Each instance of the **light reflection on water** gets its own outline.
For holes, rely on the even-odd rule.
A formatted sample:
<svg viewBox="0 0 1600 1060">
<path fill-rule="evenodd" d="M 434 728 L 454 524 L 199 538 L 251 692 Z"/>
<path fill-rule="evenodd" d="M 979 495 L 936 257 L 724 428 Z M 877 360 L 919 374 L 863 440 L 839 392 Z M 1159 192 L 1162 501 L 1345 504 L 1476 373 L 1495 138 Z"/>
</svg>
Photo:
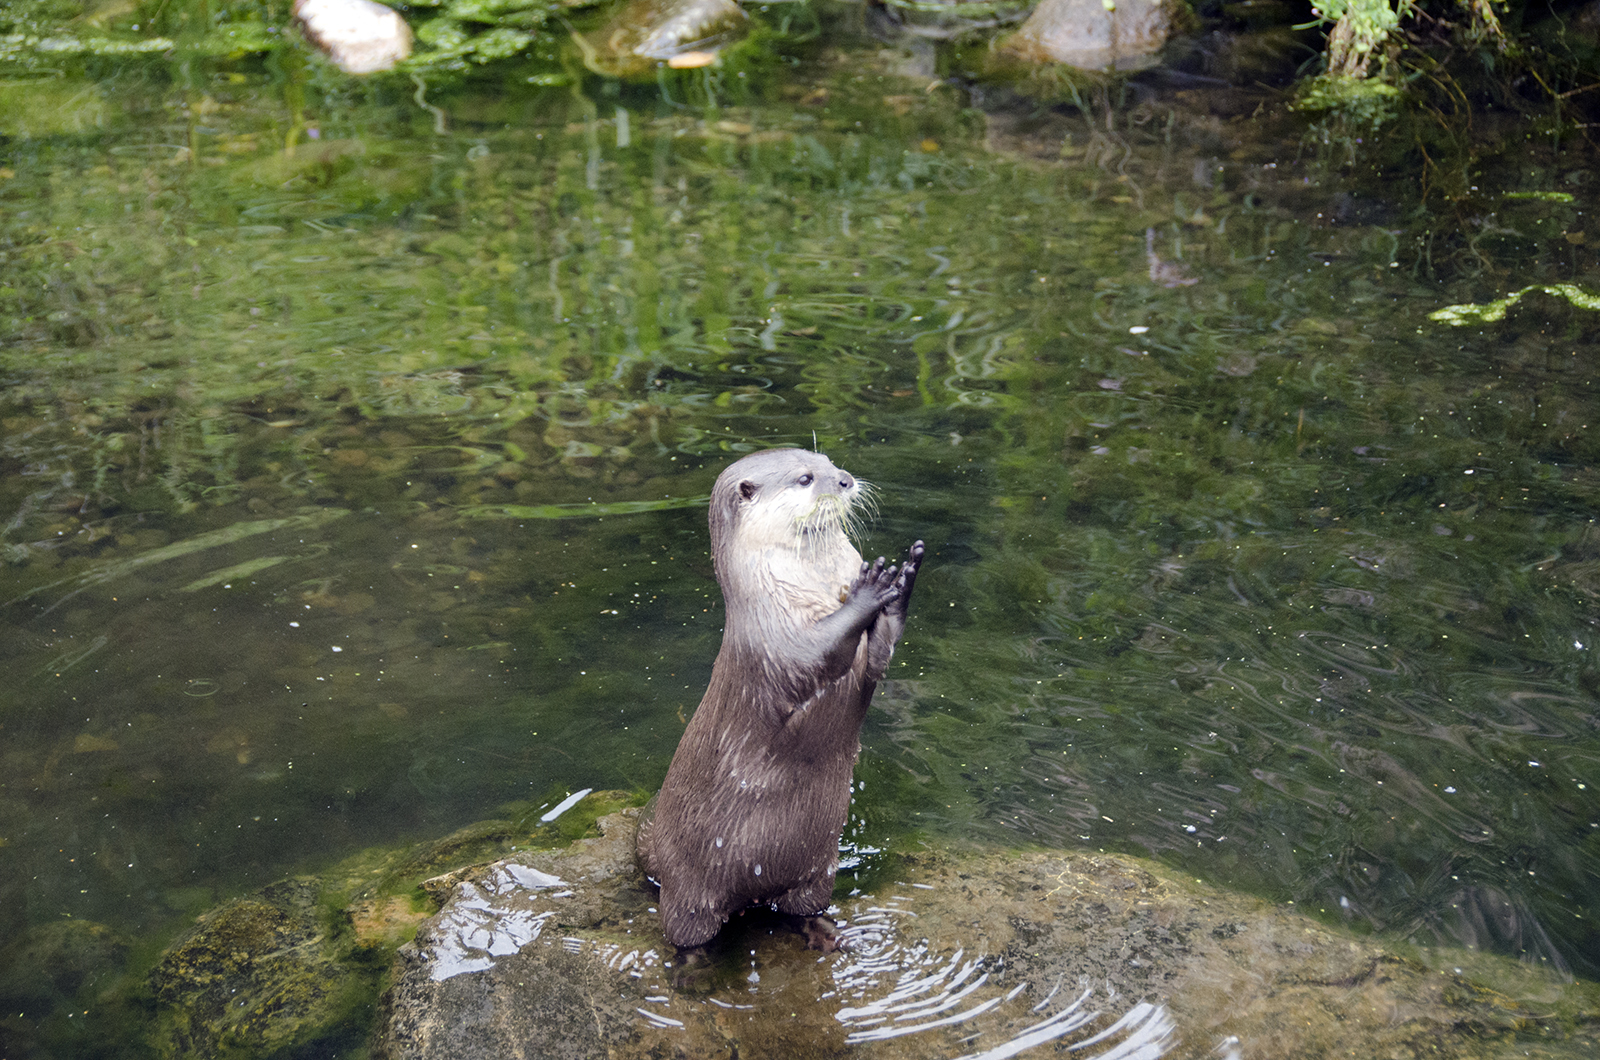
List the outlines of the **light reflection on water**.
<svg viewBox="0 0 1600 1060">
<path fill-rule="evenodd" d="M 882 906 L 867 906 L 839 934 L 847 949 L 830 971 L 838 990 L 823 995 L 825 1000 L 839 995 L 849 1001 L 836 1016 L 850 1031 L 845 1040 L 850 1046 L 881 1042 L 960 1025 L 963 1045 L 984 1038 L 984 1049 L 964 1054 L 959 1060 L 998 1060 L 1067 1037 L 1073 1052 L 1111 1043 L 1108 1048 L 1084 1054 L 1106 1060 L 1153 1060 L 1169 1048 L 1176 1027 L 1161 1006 L 1142 1001 L 1129 1005 L 1114 995 L 1096 1001 L 1093 987 L 1064 993 L 1060 981 L 1048 989 L 1024 982 L 1005 990 L 991 985 L 987 959 L 960 948 L 947 952 L 916 936 L 914 899 L 896 893 Z M 1043 1017 L 1017 1030 L 1015 1013 L 1001 1042 L 986 1032 L 984 1015 L 1027 995 L 1026 1002 L 1042 994 L 1026 1011 Z M 1106 1005 L 1123 1014 L 1095 1030 L 1076 1034 L 1100 1020 L 1102 1013 L 1092 1005 Z"/>
</svg>

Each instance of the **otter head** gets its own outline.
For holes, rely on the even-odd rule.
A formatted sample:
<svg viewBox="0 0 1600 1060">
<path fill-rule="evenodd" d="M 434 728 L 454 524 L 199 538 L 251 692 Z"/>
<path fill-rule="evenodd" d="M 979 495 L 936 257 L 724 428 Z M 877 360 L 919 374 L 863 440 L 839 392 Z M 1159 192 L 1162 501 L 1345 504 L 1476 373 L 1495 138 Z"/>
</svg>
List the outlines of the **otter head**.
<svg viewBox="0 0 1600 1060">
<path fill-rule="evenodd" d="M 714 557 L 720 581 L 726 586 L 732 556 L 745 560 L 779 550 L 805 554 L 826 569 L 845 552 L 853 563 L 861 562 L 846 535 L 855 528 L 855 507 L 865 498 L 867 486 L 820 454 L 796 449 L 774 449 L 746 456 L 722 471 L 712 491 L 710 522 Z"/>
</svg>

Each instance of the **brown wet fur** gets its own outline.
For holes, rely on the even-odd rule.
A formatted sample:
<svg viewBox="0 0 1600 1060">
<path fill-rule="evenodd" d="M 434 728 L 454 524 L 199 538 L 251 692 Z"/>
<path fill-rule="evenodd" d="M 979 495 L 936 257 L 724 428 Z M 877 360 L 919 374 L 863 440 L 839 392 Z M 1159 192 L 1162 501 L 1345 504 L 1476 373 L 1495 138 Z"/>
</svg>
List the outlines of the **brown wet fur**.
<svg viewBox="0 0 1600 1060">
<path fill-rule="evenodd" d="M 844 534 L 844 515 L 861 498 L 861 485 L 821 455 L 801 450 L 771 450 L 742 458 L 723 471 L 713 489 L 709 518 L 716 571 L 728 613 L 724 637 L 707 692 L 682 737 L 659 794 L 639 827 L 638 852 L 644 870 L 661 885 L 659 907 L 666 938 L 680 948 L 701 946 L 715 936 L 729 916 L 756 904 L 800 917 L 818 915 L 830 902 L 862 720 L 901 633 L 924 544 L 916 541 L 902 567 L 865 563 Z"/>
</svg>

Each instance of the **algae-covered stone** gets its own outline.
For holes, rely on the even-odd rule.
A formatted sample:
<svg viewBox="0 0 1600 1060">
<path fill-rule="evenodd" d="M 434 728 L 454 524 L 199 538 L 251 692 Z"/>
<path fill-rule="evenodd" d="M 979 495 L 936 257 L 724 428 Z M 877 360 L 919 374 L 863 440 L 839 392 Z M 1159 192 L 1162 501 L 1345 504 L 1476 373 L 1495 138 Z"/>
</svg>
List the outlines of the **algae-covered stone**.
<svg viewBox="0 0 1600 1060">
<path fill-rule="evenodd" d="M 673 59 L 692 54 L 712 57 L 720 49 L 742 37 L 749 19 L 734 0 L 631 0 L 595 37 L 597 47 L 586 49 L 587 60 L 597 71 L 618 76 L 634 76 L 655 68 L 658 63 L 674 64 Z"/>
<path fill-rule="evenodd" d="M 1262 900 L 1218 890 L 1138 858 L 1078 851 L 900 855 L 877 874 L 889 882 L 839 903 L 841 952 L 822 956 L 771 913 L 736 916 L 708 953 L 688 964 L 662 939 L 653 893 L 633 860 L 637 808 L 599 818 L 600 837 L 580 838 L 564 850 L 527 850 L 460 868 L 462 858 L 526 842 L 528 818 L 550 825 L 532 804 L 426 845 L 351 859 L 322 879 L 281 882 L 211 913 L 164 953 L 145 981 L 157 1016 L 150 1043 L 161 1056 L 302 1055 L 341 1048 L 366 1036 L 382 964 L 393 955 L 392 986 L 382 997 L 372 1051 L 391 1060 L 486 1060 L 505 1057 L 866 1058 L 877 1060 L 1016 1054 L 1036 1046 L 1081 1057 L 1350 1056 L 1592 1056 L 1600 1023 L 1600 988 L 1481 952 L 1410 947 L 1359 937 Z M 579 799 L 572 824 L 630 798 L 614 791 Z M 38 959 L 115 944 L 77 927 L 78 944 L 38 948 Z M 443 906 L 397 951 L 431 896 Z"/>
<path fill-rule="evenodd" d="M 324 930 L 318 904 L 320 886 L 316 880 L 303 878 L 278 883 L 205 915 L 194 929 L 169 947 L 149 974 L 147 984 L 158 1010 L 151 1044 L 165 1057 L 213 1056 L 231 1051 L 260 1056 L 309 1043 L 343 1029 L 362 1000 L 371 996 L 370 974 L 339 960 L 341 955 Z"/>
<path fill-rule="evenodd" d="M 363 1037 L 370 1026 L 381 977 L 396 949 L 435 908 L 426 895 L 442 887 L 428 878 L 484 861 L 535 842 L 553 843 L 589 831 L 598 817 L 638 799 L 626 791 L 587 792 L 556 819 L 536 812 L 543 807 L 506 807 L 519 818 L 480 821 L 432 841 L 399 848 L 373 848 L 335 865 L 319 878 L 298 878 L 276 883 L 210 912 L 162 954 L 144 982 L 156 1012 L 148 1042 L 163 1057 L 260 1056 L 336 1050 Z M 581 841 L 565 852 L 521 854 L 531 864 L 558 864 L 575 881 L 596 877 L 632 879 L 631 822 L 622 845 L 601 843 L 597 852 Z M 588 901 L 571 903 L 590 920 L 603 920 L 612 911 L 595 904 L 602 892 L 592 891 Z M 612 819 L 632 822 L 627 814 Z"/>
</svg>

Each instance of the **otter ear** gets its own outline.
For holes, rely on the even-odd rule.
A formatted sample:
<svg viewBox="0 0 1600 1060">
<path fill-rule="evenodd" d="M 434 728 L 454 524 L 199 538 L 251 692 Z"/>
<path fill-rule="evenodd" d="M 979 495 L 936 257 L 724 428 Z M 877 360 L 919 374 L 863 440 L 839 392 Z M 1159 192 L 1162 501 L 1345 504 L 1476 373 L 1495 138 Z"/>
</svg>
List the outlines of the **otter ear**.
<svg viewBox="0 0 1600 1060">
<path fill-rule="evenodd" d="M 758 491 L 759 487 L 755 482 L 748 480 L 743 480 L 739 486 L 739 492 L 742 498 L 747 501 L 751 500 Z"/>
</svg>

